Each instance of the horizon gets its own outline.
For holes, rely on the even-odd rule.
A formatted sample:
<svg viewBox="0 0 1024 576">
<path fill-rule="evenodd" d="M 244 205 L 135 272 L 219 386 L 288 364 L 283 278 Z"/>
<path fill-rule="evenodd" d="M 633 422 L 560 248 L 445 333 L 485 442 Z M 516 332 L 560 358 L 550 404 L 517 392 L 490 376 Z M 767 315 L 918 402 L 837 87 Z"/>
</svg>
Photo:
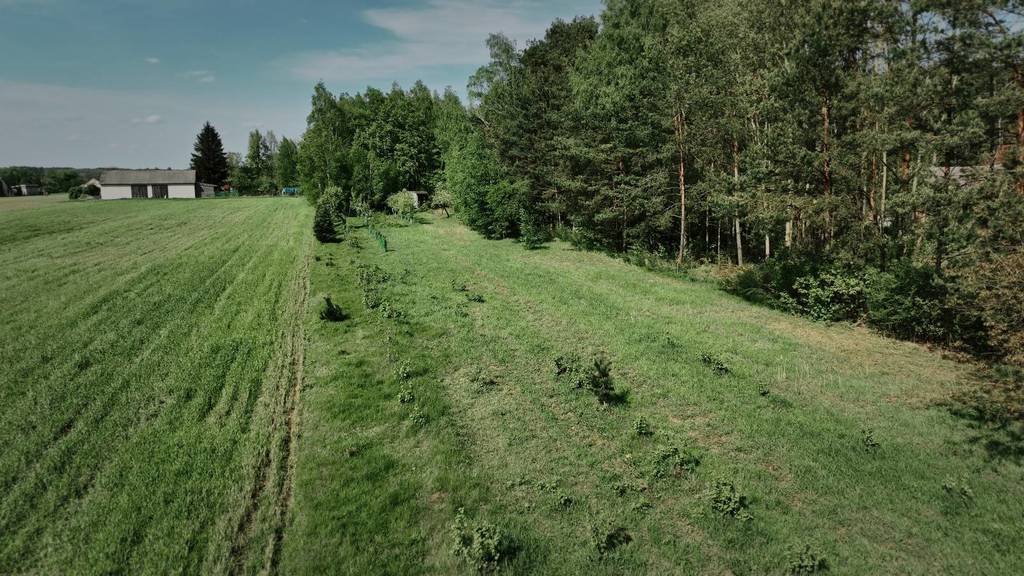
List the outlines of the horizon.
<svg viewBox="0 0 1024 576">
<path fill-rule="evenodd" d="M 187 168 L 195 137 L 206 120 L 222 135 L 226 151 L 244 153 L 249 132 L 256 129 L 298 141 L 304 132 L 313 87 L 321 79 L 332 93 L 358 93 L 372 86 L 386 91 L 394 82 L 407 90 L 419 79 L 437 94 L 451 86 L 464 101 L 468 76 L 487 61 L 486 35 L 503 32 L 521 46 L 542 35 L 552 20 L 599 14 L 601 0 L 517 0 L 506 3 L 489 0 L 411 0 L 382 2 L 352 0 L 336 3 L 307 0 L 280 6 L 264 0 L 249 2 L 234 0 L 207 7 L 195 0 L 156 5 L 130 0 L 105 0 L 91 5 L 81 0 L 0 0 L 0 15 L 14 31 L 0 36 L 0 51 L 14 56 L 0 69 L 0 161 L 0 166 L 93 169 Z M 188 41 L 156 42 L 152 40 L 187 26 L 192 34 Z"/>
</svg>

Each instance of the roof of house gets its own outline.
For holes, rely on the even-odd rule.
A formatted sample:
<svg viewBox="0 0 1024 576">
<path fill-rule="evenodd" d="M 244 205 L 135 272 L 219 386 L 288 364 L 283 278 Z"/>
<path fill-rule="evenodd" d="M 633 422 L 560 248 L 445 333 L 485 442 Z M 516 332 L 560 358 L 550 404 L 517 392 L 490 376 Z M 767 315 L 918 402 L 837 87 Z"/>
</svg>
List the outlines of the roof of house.
<svg viewBox="0 0 1024 576">
<path fill-rule="evenodd" d="M 185 184 L 196 184 L 196 170 L 114 170 L 105 172 L 101 176 L 102 185 L 118 185 Z"/>
</svg>

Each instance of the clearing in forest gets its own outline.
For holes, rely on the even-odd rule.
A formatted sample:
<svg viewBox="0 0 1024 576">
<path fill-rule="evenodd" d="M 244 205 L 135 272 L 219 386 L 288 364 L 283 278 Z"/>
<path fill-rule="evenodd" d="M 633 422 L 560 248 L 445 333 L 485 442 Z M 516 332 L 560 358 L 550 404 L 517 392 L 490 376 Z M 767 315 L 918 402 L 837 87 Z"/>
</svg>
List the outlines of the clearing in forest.
<svg viewBox="0 0 1024 576">
<path fill-rule="evenodd" d="M 323 310 L 326 320 L 309 314 L 302 432 L 294 484 L 294 521 L 285 536 L 281 568 L 284 573 L 467 573 L 494 568 L 525 574 L 783 574 L 825 570 L 843 574 L 1020 573 L 1024 568 L 1024 486 L 1020 464 L 991 457 L 966 424 L 941 406 L 967 379 L 971 369 L 914 344 L 893 341 L 850 326 L 828 326 L 753 306 L 705 284 L 673 279 L 558 242 L 532 252 L 511 241 L 487 241 L 450 219 L 421 217 L 421 223 L 377 225 L 388 240 L 386 253 L 356 218 L 344 243 L 317 245 L 309 303 L 341 307 Z"/>
</svg>

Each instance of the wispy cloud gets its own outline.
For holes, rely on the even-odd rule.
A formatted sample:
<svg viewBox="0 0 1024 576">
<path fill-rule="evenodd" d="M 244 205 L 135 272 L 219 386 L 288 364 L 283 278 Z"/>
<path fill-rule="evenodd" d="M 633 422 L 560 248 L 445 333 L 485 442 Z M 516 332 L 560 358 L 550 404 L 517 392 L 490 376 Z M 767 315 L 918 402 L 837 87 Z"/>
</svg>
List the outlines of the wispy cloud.
<svg viewBox="0 0 1024 576">
<path fill-rule="evenodd" d="M 199 83 L 212 83 L 216 81 L 216 74 L 207 70 L 193 70 L 185 73 L 184 76 Z"/>
<path fill-rule="evenodd" d="M 161 115 L 155 114 L 152 114 L 141 117 L 132 118 L 131 122 L 134 124 L 157 124 L 161 123 L 163 119 Z"/>
<path fill-rule="evenodd" d="M 159 64 L 161 62 L 159 58 L 155 57 L 148 57 L 143 60 L 147 63 L 153 65 Z"/>
<path fill-rule="evenodd" d="M 483 65 L 490 57 L 484 42 L 489 34 L 500 32 L 521 43 L 542 36 L 553 16 L 546 3 L 532 0 L 514 0 L 507 2 L 491 0 L 431 0 L 423 7 L 368 9 L 361 16 L 370 25 L 388 32 L 393 38 L 391 42 L 332 51 L 308 52 L 288 57 L 283 62 L 294 76 L 307 81 L 324 80 L 346 80 L 351 82 L 398 79 L 413 73 L 422 75 L 425 70 L 447 66 Z"/>
</svg>

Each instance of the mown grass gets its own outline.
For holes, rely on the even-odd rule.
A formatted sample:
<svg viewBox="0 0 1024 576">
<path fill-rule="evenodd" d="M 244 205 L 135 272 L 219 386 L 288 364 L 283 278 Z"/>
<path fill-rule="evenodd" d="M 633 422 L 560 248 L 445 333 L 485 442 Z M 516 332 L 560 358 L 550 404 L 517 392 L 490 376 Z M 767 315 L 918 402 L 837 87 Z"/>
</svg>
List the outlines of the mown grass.
<svg viewBox="0 0 1024 576">
<path fill-rule="evenodd" d="M 345 312 L 341 322 L 324 321 L 312 309 L 305 317 L 308 340 L 302 428 L 295 479 L 294 522 L 286 533 L 281 568 L 284 573 L 470 573 L 473 562 L 452 552 L 459 538 L 451 532 L 460 508 L 470 527 L 494 528 L 503 538 L 500 572 L 553 574 L 690 573 L 778 574 L 827 566 L 836 574 L 1018 573 L 1024 570 L 1024 475 L 1017 461 L 995 459 L 970 440 L 971 429 L 939 405 L 960 389 L 972 370 L 915 345 L 884 339 L 859 328 L 818 324 L 744 303 L 705 284 L 667 278 L 598 254 L 579 252 L 560 242 L 529 252 L 512 242 L 485 241 L 452 220 L 431 218 L 422 223 L 384 228 L 390 251 L 382 252 L 359 227 L 349 233 L 359 242 L 318 246 L 311 278 L 312 303 L 326 295 Z M 610 361 L 613 384 L 625 402 L 601 404 L 595 395 L 556 376 L 555 358 L 569 354 L 587 360 L 601 353 Z M 367 309 L 358 267 L 379 266 L 390 277 L 375 289 L 377 308 Z"/>
<path fill-rule="evenodd" d="M 272 200 L 42 203 L 30 209 L 0 211 L 0 395 L 0 573 L 219 573 L 273 569 L 286 516 L 293 408 L 301 366 L 302 328 L 311 211 L 302 201 Z"/>
</svg>

